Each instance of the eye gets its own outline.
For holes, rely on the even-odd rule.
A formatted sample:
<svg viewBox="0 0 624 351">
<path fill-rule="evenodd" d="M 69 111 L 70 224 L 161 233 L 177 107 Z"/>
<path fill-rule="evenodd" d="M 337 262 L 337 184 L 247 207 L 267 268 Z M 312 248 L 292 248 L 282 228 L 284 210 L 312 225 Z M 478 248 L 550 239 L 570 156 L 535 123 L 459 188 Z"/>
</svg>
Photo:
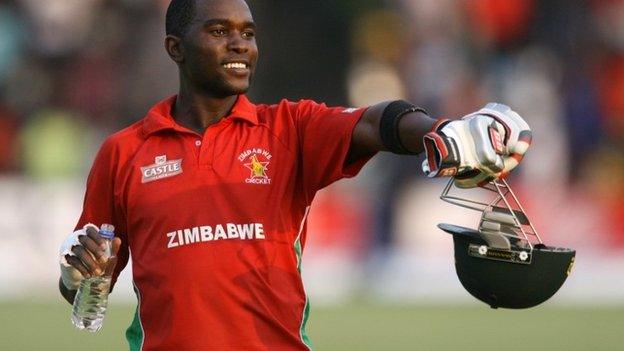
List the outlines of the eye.
<svg viewBox="0 0 624 351">
<path fill-rule="evenodd" d="M 251 30 L 247 30 L 242 33 L 242 37 L 246 39 L 250 39 L 255 37 L 255 31 Z"/>
<path fill-rule="evenodd" d="M 227 30 L 223 28 L 214 28 L 216 29 L 211 29 L 210 32 L 213 36 L 223 36 L 227 35 Z"/>
</svg>

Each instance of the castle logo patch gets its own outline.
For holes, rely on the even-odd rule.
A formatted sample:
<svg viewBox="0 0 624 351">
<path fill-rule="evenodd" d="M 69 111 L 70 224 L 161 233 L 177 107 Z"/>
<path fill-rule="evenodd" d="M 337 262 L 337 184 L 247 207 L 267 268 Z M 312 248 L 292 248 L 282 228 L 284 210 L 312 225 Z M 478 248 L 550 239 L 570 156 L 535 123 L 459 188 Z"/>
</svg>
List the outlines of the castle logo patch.
<svg viewBox="0 0 624 351">
<path fill-rule="evenodd" d="M 269 170 L 269 165 L 273 156 L 268 151 L 261 148 L 252 148 L 244 151 L 239 155 L 238 159 L 249 172 L 249 176 L 245 179 L 245 183 L 252 184 L 262 184 L 266 185 L 271 184 L 271 179 L 268 174 Z"/>
<path fill-rule="evenodd" d="M 142 183 L 146 183 L 174 176 L 183 173 L 182 164 L 182 159 L 172 160 L 167 161 L 166 155 L 162 155 L 155 158 L 155 163 L 141 168 L 142 178 Z"/>
</svg>

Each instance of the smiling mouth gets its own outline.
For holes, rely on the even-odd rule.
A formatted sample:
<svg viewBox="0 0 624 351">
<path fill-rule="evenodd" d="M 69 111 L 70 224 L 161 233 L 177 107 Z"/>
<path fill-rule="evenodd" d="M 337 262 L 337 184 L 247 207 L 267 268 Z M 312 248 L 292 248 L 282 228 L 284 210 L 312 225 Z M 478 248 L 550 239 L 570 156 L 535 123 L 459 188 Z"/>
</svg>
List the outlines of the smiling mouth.
<svg viewBox="0 0 624 351">
<path fill-rule="evenodd" d="M 226 63 L 222 65 L 223 68 L 228 69 L 249 69 L 249 65 L 245 63 L 239 62 L 235 62 L 233 63 Z"/>
</svg>

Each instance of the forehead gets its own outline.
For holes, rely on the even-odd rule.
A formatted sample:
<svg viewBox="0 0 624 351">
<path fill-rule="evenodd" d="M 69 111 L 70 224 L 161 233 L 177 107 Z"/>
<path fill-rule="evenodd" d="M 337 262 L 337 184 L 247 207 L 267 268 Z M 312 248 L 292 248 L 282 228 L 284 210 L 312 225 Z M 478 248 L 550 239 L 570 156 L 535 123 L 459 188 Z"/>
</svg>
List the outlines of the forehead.
<svg viewBox="0 0 624 351">
<path fill-rule="evenodd" d="M 222 19 L 234 21 L 251 21 L 253 20 L 251 12 L 247 4 L 244 0 L 196 0 L 196 20 L 204 21 L 212 19 Z"/>
</svg>

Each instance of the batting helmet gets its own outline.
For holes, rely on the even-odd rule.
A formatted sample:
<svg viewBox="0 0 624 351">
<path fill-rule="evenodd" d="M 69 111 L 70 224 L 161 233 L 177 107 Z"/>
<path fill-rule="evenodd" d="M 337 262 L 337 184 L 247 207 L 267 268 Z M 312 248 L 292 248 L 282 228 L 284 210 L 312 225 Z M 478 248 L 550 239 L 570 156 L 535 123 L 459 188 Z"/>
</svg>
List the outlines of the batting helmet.
<svg viewBox="0 0 624 351">
<path fill-rule="evenodd" d="M 534 307 L 549 299 L 559 290 L 570 273 L 574 262 L 575 251 L 571 249 L 550 247 L 544 244 L 532 225 L 514 193 L 506 182 L 493 182 L 483 188 L 498 193 L 497 199 L 486 203 L 448 195 L 453 182 L 449 182 L 441 197 L 445 201 L 465 207 L 481 211 L 482 215 L 478 230 L 447 224 L 438 224 L 440 229 L 453 235 L 456 273 L 461 283 L 470 294 L 494 308 L 505 308 L 518 309 Z M 513 199 L 506 199 L 509 194 Z M 512 206 L 512 201 L 517 207 Z"/>
</svg>

